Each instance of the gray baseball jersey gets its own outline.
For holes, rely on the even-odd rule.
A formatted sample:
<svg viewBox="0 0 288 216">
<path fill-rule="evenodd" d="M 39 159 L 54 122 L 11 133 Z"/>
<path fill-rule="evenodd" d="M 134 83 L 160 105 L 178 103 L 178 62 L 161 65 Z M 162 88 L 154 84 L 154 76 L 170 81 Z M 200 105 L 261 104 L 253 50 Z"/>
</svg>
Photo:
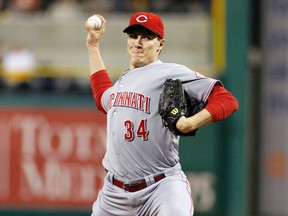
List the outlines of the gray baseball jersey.
<svg viewBox="0 0 288 216">
<path fill-rule="evenodd" d="M 179 137 L 173 135 L 168 129 L 163 126 L 161 117 L 158 113 L 158 109 L 159 97 L 162 90 L 162 85 L 167 78 L 178 79 L 184 82 L 189 81 L 184 86 L 188 94 L 205 103 L 214 85 L 219 81 L 211 78 L 207 78 L 200 74 L 193 71 L 182 65 L 170 63 L 164 63 L 159 60 L 155 62 L 143 67 L 125 71 L 114 85 L 114 86 L 105 91 L 101 99 L 102 105 L 107 113 L 107 151 L 103 161 L 104 167 L 119 178 L 125 181 L 142 178 L 145 176 L 157 173 L 162 172 L 176 165 L 179 161 L 178 149 L 179 143 Z"/>
</svg>

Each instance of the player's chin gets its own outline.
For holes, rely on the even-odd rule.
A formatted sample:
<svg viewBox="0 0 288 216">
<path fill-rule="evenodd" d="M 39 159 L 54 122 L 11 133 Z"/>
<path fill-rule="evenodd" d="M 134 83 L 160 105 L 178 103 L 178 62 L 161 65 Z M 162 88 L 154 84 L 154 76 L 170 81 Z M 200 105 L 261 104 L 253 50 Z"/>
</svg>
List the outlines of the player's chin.
<svg viewBox="0 0 288 216">
<path fill-rule="evenodd" d="M 145 66 L 147 63 L 144 63 L 146 62 L 141 59 L 143 58 L 133 58 L 132 61 L 132 65 L 136 68 Z"/>
</svg>

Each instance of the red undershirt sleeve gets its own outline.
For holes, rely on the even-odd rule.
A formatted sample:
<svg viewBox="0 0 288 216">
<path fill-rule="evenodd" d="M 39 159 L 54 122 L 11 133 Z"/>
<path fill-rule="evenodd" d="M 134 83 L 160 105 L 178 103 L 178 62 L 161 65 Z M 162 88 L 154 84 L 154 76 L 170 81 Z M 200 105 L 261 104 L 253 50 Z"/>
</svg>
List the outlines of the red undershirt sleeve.
<svg viewBox="0 0 288 216">
<path fill-rule="evenodd" d="M 91 84 L 92 91 L 95 102 L 98 109 L 102 112 L 106 114 L 106 112 L 103 107 L 101 102 L 101 98 L 104 92 L 109 88 L 113 86 L 113 84 L 106 70 L 101 70 L 97 72 L 96 72 L 90 76 Z"/>
<path fill-rule="evenodd" d="M 222 86 L 214 86 L 212 91 L 208 98 L 208 102 L 205 108 L 206 108 L 211 115 L 214 122 L 220 121 L 225 119 L 239 108 L 238 102 L 236 98 Z"/>
</svg>

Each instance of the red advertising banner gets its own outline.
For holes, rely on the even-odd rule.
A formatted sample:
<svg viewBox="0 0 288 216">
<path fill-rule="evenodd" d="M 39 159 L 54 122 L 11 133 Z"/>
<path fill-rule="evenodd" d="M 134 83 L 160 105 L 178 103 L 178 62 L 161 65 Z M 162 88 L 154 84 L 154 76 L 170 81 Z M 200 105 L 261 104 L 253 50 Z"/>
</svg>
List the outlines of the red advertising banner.
<svg viewBox="0 0 288 216">
<path fill-rule="evenodd" d="M 70 109 L 64 108 L 38 109 L 30 108 L 20 109 L 0 108 L 0 206 L 34 207 L 37 206 L 65 207 L 69 206 L 78 207 L 82 207 L 91 206 L 97 195 L 99 189 L 102 185 L 105 172 L 102 166 L 102 159 L 105 153 L 106 125 L 106 119 L 105 115 L 95 110 L 85 109 Z"/>
</svg>

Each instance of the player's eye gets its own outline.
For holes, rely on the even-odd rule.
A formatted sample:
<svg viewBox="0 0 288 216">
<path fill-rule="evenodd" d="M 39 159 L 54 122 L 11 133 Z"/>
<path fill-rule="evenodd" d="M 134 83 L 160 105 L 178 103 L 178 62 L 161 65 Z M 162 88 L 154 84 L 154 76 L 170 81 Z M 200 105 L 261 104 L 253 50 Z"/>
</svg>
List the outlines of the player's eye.
<svg viewBox="0 0 288 216">
<path fill-rule="evenodd" d="M 144 39 L 151 40 L 152 37 L 148 35 L 144 35 L 143 37 Z"/>
<path fill-rule="evenodd" d="M 128 34 L 129 39 L 130 38 L 137 39 L 138 36 L 135 34 Z"/>
<path fill-rule="evenodd" d="M 147 40 L 152 40 L 157 36 L 153 35 L 144 35 L 143 38 Z"/>
</svg>

